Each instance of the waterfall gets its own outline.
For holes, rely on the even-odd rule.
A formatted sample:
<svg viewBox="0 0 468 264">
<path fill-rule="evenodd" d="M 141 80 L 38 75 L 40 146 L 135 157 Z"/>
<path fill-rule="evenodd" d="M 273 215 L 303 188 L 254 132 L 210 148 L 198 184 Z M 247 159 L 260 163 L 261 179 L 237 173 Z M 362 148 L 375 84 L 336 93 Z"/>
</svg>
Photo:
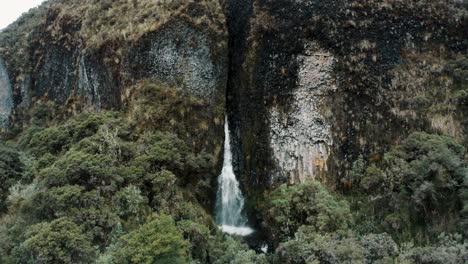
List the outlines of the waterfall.
<svg viewBox="0 0 468 264">
<path fill-rule="evenodd" d="M 8 126 L 9 117 L 13 108 L 13 96 L 12 89 L 7 71 L 7 70 L 2 59 L 0 59 L 0 129 Z"/>
<path fill-rule="evenodd" d="M 251 234 L 254 230 L 247 226 L 247 219 L 243 213 L 244 205 L 244 198 L 241 191 L 233 169 L 232 158 L 232 153 L 230 141 L 230 133 L 227 115 L 225 121 L 225 133 L 224 154 L 224 158 L 222 171 L 218 179 L 218 187 L 216 201 L 216 221 L 223 232 L 244 236 Z"/>
</svg>

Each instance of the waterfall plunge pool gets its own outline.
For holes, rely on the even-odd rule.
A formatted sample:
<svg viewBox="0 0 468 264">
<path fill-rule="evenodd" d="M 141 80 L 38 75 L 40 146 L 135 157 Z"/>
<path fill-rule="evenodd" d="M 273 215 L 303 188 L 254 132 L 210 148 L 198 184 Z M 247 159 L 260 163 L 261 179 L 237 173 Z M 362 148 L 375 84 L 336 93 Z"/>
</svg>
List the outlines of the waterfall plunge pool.
<svg viewBox="0 0 468 264">
<path fill-rule="evenodd" d="M 249 227 L 241 227 L 225 225 L 222 225 L 218 227 L 220 228 L 222 232 L 233 235 L 244 236 L 248 236 L 254 233 L 255 231 L 255 230 Z"/>
</svg>

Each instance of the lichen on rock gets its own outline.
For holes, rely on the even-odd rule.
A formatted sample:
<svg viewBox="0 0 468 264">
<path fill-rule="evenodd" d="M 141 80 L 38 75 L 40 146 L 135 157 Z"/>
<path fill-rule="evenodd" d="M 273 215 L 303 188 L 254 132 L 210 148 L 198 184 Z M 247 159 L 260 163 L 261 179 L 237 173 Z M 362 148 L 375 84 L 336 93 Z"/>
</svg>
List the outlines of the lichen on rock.
<svg viewBox="0 0 468 264">
<path fill-rule="evenodd" d="M 303 182 L 308 178 L 315 178 L 328 169 L 326 164 L 329 154 L 329 149 L 332 144 L 331 127 L 324 113 L 327 109 L 326 96 L 336 90 L 332 74 L 334 59 L 331 54 L 322 50 L 310 49 L 297 57 L 299 68 L 297 88 L 293 92 L 293 97 L 289 113 L 284 114 L 275 106 L 270 111 L 270 135 L 274 158 L 278 168 L 276 174 L 288 177 L 289 182 Z"/>
<path fill-rule="evenodd" d="M 143 79 L 148 78 L 157 81 L 161 81 L 185 90 L 194 95 L 206 98 L 212 98 L 217 93 L 218 87 L 225 85 L 226 79 L 224 76 L 226 70 L 225 66 L 226 60 L 223 56 L 215 57 L 214 53 L 209 35 L 196 29 L 188 23 L 176 21 L 163 26 L 160 30 L 147 34 L 130 49 L 127 59 L 127 77 L 134 79 Z"/>
</svg>

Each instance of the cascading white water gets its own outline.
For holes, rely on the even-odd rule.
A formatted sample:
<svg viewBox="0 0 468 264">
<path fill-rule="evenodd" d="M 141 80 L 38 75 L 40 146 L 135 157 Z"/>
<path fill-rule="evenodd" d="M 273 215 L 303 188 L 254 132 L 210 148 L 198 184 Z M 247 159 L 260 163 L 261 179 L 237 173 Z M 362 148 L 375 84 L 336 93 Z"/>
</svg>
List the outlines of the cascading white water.
<svg viewBox="0 0 468 264">
<path fill-rule="evenodd" d="M 225 119 L 225 132 L 224 155 L 224 159 L 222 171 L 218 179 L 218 186 L 216 206 L 216 220 L 222 231 L 231 234 L 245 236 L 251 234 L 254 230 L 247 226 L 247 219 L 243 213 L 244 205 L 244 199 L 233 169 L 232 158 L 232 153 L 230 141 L 230 131 L 227 116 Z"/>
<path fill-rule="evenodd" d="M 13 94 L 7 70 L 2 59 L 0 57 L 0 128 L 7 128 L 8 124 L 9 117 L 13 108 Z"/>
</svg>

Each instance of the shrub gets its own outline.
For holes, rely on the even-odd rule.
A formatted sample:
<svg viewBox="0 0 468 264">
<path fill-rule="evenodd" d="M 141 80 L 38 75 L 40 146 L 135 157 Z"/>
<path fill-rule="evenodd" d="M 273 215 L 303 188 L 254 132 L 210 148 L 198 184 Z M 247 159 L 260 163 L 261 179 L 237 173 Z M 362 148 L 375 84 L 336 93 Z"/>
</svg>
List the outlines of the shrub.
<svg viewBox="0 0 468 264">
<path fill-rule="evenodd" d="M 364 248 L 354 236 L 350 235 L 328 234 L 318 234 L 314 229 L 309 226 L 302 226 L 293 239 L 281 244 L 277 249 L 277 254 L 279 259 L 277 263 L 327 263 L 331 264 L 348 263 L 364 263 Z"/>
<path fill-rule="evenodd" d="M 461 218 L 461 230 L 464 230 L 464 234 L 465 238 L 468 238 L 468 174 L 465 178 L 463 185 L 460 192 L 460 198 L 462 202 Z"/>
<path fill-rule="evenodd" d="M 383 234 L 369 234 L 359 239 L 350 232 L 345 232 L 341 234 L 333 233 L 324 233 L 320 234 L 315 232 L 314 229 L 307 226 L 301 226 L 295 236 L 295 238 L 280 244 L 276 251 L 277 255 L 276 263 L 327 263 L 331 264 L 346 263 L 393 263 L 398 256 L 398 246 L 389 235 Z"/>
<path fill-rule="evenodd" d="M 71 140 L 71 136 L 69 131 L 65 128 L 61 127 L 51 127 L 38 132 L 32 136 L 27 146 L 33 154 L 37 156 L 41 156 L 47 153 L 56 154 L 60 153 L 63 148 L 67 147 Z"/>
<path fill-rule="evenodd" d="M 267 222 L 276 241 L 284 241 L 293 236 L 300 226 L 306 225 L 318 232 L 333 232 L 339 230 L 344 230 L 349 227 L 352 218 L 349 206 L 346 201 L 340 200 L 334 196 L 322 185 L 318 182 L 314 181 L 309 181 L 302 184 L 289 186 L 283 185 L 272 193 L 267 207 L 266 216 Z"/>
<path fill-rule="evenodd" d="M 83 194 L 84 194 L 84 188 L 76 185 L 75 186 L 68 185 L 61 187 L 56 187 L 48 189 L 44 189 L 33 196 L 28 200 L 23 203 L 23 211 L 37 220 L 49 220 L 71 215 L 69 213 L 85 205 Z M 27 203 L 31 203 L 28 207 Z"/>
<path fill-rule="evenodd" d="M 9 188 L 22 178 L 23 166 L 21 161 L 19 152 L 12 148 L 0 143 L 0 206 L 0 214 L 6 211 L 6 199 L 9 193 Z"/>
<path fill-rule="evenodd" d="M 155 173 L 148 173 L 144 174 L 141 178 L 142 182 L 142 187 L 145 194 L 148 198 L 149 205 L 155 210 L 165 210 L 169 208 L 174 206 L 174 202 L 178 199 L 176 199 L 178 189 L 177 182 L 177 177 L 171 172 L 167 170 L 163 170 Z"/>
<path fill-rule="evenodd" d="M 70 150 L 52 166 L 45 169 L 40 172 L 39 176 L 49 187 L 68 185 L 79 185 L 84 187 L 88 190 L 98 189 L 104 192 L 108 192 L 112 193 L 116 192 L 123 179 L 119 172 L 118 165 L 113 165 L 113 160 L 110 156 L 102 154 L 90 154 L 79 151 Z M 103 166 L 103 164 L 112 165 L 110 166 Z"/>
<path fill-rule="evenodd" d="M 94 256 L 94 250 L 90 243 L 90 238 L 84 233 L 82 228 L 66 218 L 61 218 L 49 223 L 42 223 L 30 227 L 26 233 L 27 238 L 21 245 L 17 256 L 21 263 L 82 263 L 91 263 Z"/>
<path fill-rule="evenodd" d="M 444 136 L 432 135 L 418 132 L 412 134 L 399 146 L 386 155 L 385 159 L 388 166 L 396 166 L 398 175 L 390 174 L 392 178 L 401 178 L 402 186 L 394 186 L 395 189 L 408 192 L 411 202 L 411 206 L 417 211 L 429 217 L 434 210 L 440 212 L 452 209 L 459 203 L 453 203 L 453 206 L 448 206 L 447 200 L 457 201 L 457 192 L 467 172 L 467 166 L 464 160 L 465 149 L 451 138 Z"/>
<path fill-rule="evenodd" d="M 209 257 L 210 247 L 209 243 L 210 239 L 210 230 L 205 226 L 190 220 L 182 220 L 177 223 L 177 227 L 182 233 L 184 238 L 188 243 L 188 248 L 189 254 L 192 260 L 196 260 L 202 263 L 208 263 Z"/>
<path fill-rule="evenodd" d="M 468 242 L 464 241 L 460 235 L 447 235 L 443 234 L 439 236 L 439 242 L 432 246 L 411 248 L 407 250 L 402 253 L 399 259 L 400 262 L 412 263 L 417 264 L 451 264 L 466 263 L 468 259 Z"/>
<path fill-rule="evenodd" d="M 108 197 L 104 197 L 95 190 L 91 191 L 86 191 L 84 187 L 76 185 L 72 186 L 66 185 L 61 187 L 43 188 L 34 192 L 30 197 L 26 197 L 16 206 L 20 208 L 19 212 L 21 217 L 27 220 L 29 224 L 41 221 L 51 221 L 57 218 L 66 217 L 79 225 L 90 234 L 92 241 L 98 243 L 106 244 L 110 233 L 115 226 L 119 221 L 118 212 Z"/>
<path fill-rule="evenodd" d="M 156 132 L 157 133 L 146 134 L 142 136 L 138 142 L 140 146 L 136 160 L 141 163 L 146 165 L 149 171 L 158 171 L 164 169 L 170 170 L 180 176 L 187 177 L 190 175 L 197 174 L 207 171 L 211 163 L 211 157 L 203 153 L 199 155 L 194 154 L 184 141 L 180 139 L 175 135 L 170 133 Z"/>
<path fill-rule="evenodd" d="M 265 254 L 255 254 L 255 251 L 249 249 L 247 245 L 243 244 L 231 237 L 222 235 L 218 235 L 211 238 L 210 243 L 210 259 L 213 264 L 264 264 L 268 263 Z"/>
<path fill-rule="evenodd" d="M 174 264 L 187 262 L 186 251 L 186 245 L 181 233 L 176 227 L 174 221 L 170 216 L 164 215 L 160 215 L 149 219 L 146 223 L 136 230 L 124 236 L 120 239 L 120 245 L 114 256 L 115 263 L 161 263 Z"/>
<path fill-rule="evenodd" d="M 464 180 L 468 176 L 467 164 L 464 159 L 465 148 L 450 137 L 417 132 L 412 134 L 399 145 L 395 146 L 385 154 L 382 162 L 368 165 L 359 181 L 359 189 L 355 191 L 370 195 L 363 197 L 360 204 L 356 204 L 357 209 L 362 211 L 367 219 L 372 219 L 385 230 L 397 234 L 402 238 L 413 236 L 417 233 L 430 239 L 433 235 L 443 232 L 455 232 L 462 204 L 463 194 L 462 188 Z"/>
<path fill-rule="evenodd" d="M 70 119 L 66 123 L 59 125 L 54 125 L 44 129 L 33 127 L 27 130 L 21 135 L 20 142 L 23 147 L 28 149 L 35 155 L 39 157 L 47 153 L 50 153 L 55 155 L 68 150 L 72 144 L 80 141 L 97 133 L 100 127 L 104 124 L 112 125 L 119 122 L 118 115 L 112 111 L 99 114 L 89 113 L 83 113 Z"/>
<path fill-rule="evenodd" d="M 365 263 L 377 263 L 380 261 L 388 261 L 388 263 L 394 263 L 388 260 L 395 259 L 398 255 L 398 247 L 392 238 L 392 237 L 387 234 L 368 234 L 363 237 L 360 242 L 364 249 Z"/>
<path fill-rule="evenodd" d="M 200 188 L 193 188 L 193 192 L 199 197 L 204 198 L 209 194 L 212 186 L 203 184 L 214 175 L 211 173 L 212 161 L 212 156 L 203 152 L 197 154 L 192 151 L 186 143 L 173 134 L 161 132 L 143 134 L 138 141 L 134 160 L 132 161 L 131 166 L 141 169 L 147 173 L 144 177 L 147 181 L 149 186 L 156 188 L 165 188 L 165 193 L 175 185 L 172 175 L 176 176 L 177 181 L 177 185 L 185 187 L 188 186 L 195 186 Z M 155 196 L 159 196 L 157 191 Z"/>
<path fill-rule="evenodd" d="M 144 216 L 146 211 L 148 202 L 147 203 L 147 198 L 143 196 L 141 191 L 137 186 L 130 185 L 120 190 L 114 197 L 115 210 L 116 210 L 121 218 L 127 220 L 132 218 L 138 221 Z"/>
</svg>

